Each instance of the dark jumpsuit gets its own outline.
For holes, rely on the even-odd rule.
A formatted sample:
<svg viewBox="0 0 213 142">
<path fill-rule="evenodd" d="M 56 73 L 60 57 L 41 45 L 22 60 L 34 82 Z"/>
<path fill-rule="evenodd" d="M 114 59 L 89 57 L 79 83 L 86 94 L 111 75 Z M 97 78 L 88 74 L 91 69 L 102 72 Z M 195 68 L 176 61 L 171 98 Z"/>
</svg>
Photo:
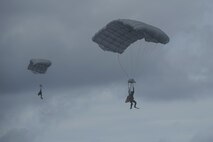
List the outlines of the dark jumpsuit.
<svg viewBox="0 0 213 142">
<path fill-rule="evenodd" d="M 130 108 L 131 110 L 134 102 L 134 108 L 138 108 L 136 106 L 137 103 L 134 99 L 134 95 L 133 97 L 134 93 L 134 86 L 132 92 L 129 88 L 129 93 L 128 91 L 129 94 L 128 99 L 131 104 L 130 103 Z"/>
<path fill-rule="evenodd" d="M 42 92 L 41 88 L 38 94 L 38 97 L 39 95 L 41 99 L 43 99 Z"/>
</svg>

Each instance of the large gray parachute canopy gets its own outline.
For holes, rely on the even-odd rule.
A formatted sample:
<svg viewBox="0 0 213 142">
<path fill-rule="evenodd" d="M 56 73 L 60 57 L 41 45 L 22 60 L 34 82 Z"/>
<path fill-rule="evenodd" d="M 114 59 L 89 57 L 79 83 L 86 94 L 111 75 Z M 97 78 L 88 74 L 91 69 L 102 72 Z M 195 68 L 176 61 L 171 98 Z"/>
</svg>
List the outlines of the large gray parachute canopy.
<svg viewBox="0 0 213 142">
<path fill-rule="evenodd" d="M 28 70 L 31 70 L 33 73 L 38 74 L 42 74 L 46 73 L 47 70 L 50 65 L 52 64 L 51 61 L 44 59 L 31 59 L 29 65 L 28 66 Z"/>
<path fill-rule="evenodd" d="M 129 45 L 136 41 L 144 38 L 146 42 L 150 42 L 159 43 L 165 44 L 169 42 L 169 38 L 163 31 L 158 28 L 139 21 L 132 20 L 126 19 L 119 19 L 109 22 L 106 26 L 96 33 L 92 39 L 95 42 L 99 45 L 99 47 L 105 51 L 109 51 L 118 53 L 122 54 Z"/>
</svg>

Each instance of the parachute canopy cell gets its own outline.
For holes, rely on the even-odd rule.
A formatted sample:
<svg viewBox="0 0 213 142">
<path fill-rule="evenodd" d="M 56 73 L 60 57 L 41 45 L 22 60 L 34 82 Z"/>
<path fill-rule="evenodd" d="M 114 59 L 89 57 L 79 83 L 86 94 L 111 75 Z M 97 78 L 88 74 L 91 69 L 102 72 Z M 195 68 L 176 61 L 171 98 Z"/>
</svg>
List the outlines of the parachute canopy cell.
<svg viewBox="0 0 213 142">
<path fill-rule="evenodd" d="M 37 74 L 42 74 L 46 73 L 47 70 L 50 65 L 52 64 L 51 61 L 50 61 L 46 59 L 31 59 L 29 65 L 28 66 L 28 70 L 30 70 L 34 73 Z"/>
<path fill-rule="evenodd" d="M 118 53 L 122 54 L 127 48 L 129 45 L 136 41 L 144 38 L 146 42 L 150 42 L 159 43 L 165 44 L 169 42 L 169 38 L 163 31 L 158 28 L 139 21 L 127 19 L 119 19 L 110 22 L 103 28 L 94 35 L 92 39 L 95 42 L 99 45 L 99 47 L 105 51 L 109 51 Z"/>
</svg>

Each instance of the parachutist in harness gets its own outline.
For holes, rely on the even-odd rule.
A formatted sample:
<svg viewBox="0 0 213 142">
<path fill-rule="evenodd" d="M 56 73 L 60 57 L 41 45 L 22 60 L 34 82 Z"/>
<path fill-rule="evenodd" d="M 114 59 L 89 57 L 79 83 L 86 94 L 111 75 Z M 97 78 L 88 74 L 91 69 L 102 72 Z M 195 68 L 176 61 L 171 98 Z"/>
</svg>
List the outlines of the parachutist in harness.
<svg viewBox="0 0 213 142">
<path fill-rule="evenodd" d="M 130 102 L 130 108 L 131 110 L 134 102 L 134 108 L 140 109 L 137 107 L 136 108 L 137 103 L 134 99 L 134 83 L 136 83 L 134 79 L 129 79 L 128 82 L 128 93 L 129 95 L 127 97 L 125 102 L 127 103 Z"/>
<path fill-rule="evenodd" d="M 43 99 L 42 92 L 42 85 L 40 83 L 40 90 L 38 94 L 38 97 L 39 95 L 41 99 Z"/>
<path fill-rule="evenodd" d="M 166 44 L 169 42 L 169 36 L 160 29 L 151 25 L 145 23 L 140 21 L 128 19 L 118 19 L 110 22 L 96 33 L 92 38 L 92 42 L 93 41 L 98 44 L 98 45 L 102 50 L 122 54 L 130 45 L 139 40 L 143 39 L 147 42 Z M 126 100 L 126 103 L 130 101 L 131 105 L 130 108 L 132 108 L 133 103 L 135 103 L 134 107 L 137 108 L 136 106 L 136 102 L 133 97 L 134 93 L 134 85 L 132 84 L 136 83 L 133 79 L 129 79 L 128 83 L 130 87 L 129 88 L 129 94 Z M 128 78 L 128 73 L 124 70 L 119 60 L 119 56 L 118 55 L 118 60 L 121 67 L 121 68 L 127 76 Z"/>
<path fill-rule="evenodd" d="M 52 64 L 50 60 L 44 59 L 31 59 L 29 64 L 28 66 L 28 70 L 32 71 L 32 73 L 37 74 L 45 74 L 49 66 L 50 68 L 51 64 Z M 43 99 L 42 92 L 42 86 L 40 83 L 39 87 L 40 85 L 40 90 L 37 95 L 40 96 L 41 99 Z"/>
</svg>

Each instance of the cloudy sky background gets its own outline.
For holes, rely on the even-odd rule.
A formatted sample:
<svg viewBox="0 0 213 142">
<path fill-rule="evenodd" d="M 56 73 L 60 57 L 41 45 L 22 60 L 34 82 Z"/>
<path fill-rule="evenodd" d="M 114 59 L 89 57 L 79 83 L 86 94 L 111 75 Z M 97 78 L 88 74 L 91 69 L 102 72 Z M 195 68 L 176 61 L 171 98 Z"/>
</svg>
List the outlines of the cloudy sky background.
<svg viewBox="0 0 213 142">
<path fill-rule="evenodd" d="M 156 142 L 213 142 L 212 101 L 213 68 L 212 64 L 213 26 L 212 14 L 213 10 L 213 2 L 209 0 L 130 0 L 59 0 L 18 0 L 0 0 L 0 109 L 0 142 L 68 142 L 72 141 L 79 142 L 126 142 L 133 141 Z M 124 103 L 127 92 L 127 78 L 119 65 L 116 54 L 102 51 L 91 39 L 97 31 L 111 21 L 120 18 L 135 19 L 158 27 L 170 36 L 170 42 L 165 45 L 147 43 L 142 40 L 135 43 L 120 57 L 123 67 L 137 80 L 135 97 L 138 103 L 139 110 L 129 110 L 129 104 Z M 30 58 L 43 58 L 52 60 L 52 65 L 45 75 L 35 75 L 27 69 Z M 40 82 L 43 86 L 44 100 L 41 101 L 37 95 Z M 134 70 L 129 70 L 132 66 Z"/>
</svg>

